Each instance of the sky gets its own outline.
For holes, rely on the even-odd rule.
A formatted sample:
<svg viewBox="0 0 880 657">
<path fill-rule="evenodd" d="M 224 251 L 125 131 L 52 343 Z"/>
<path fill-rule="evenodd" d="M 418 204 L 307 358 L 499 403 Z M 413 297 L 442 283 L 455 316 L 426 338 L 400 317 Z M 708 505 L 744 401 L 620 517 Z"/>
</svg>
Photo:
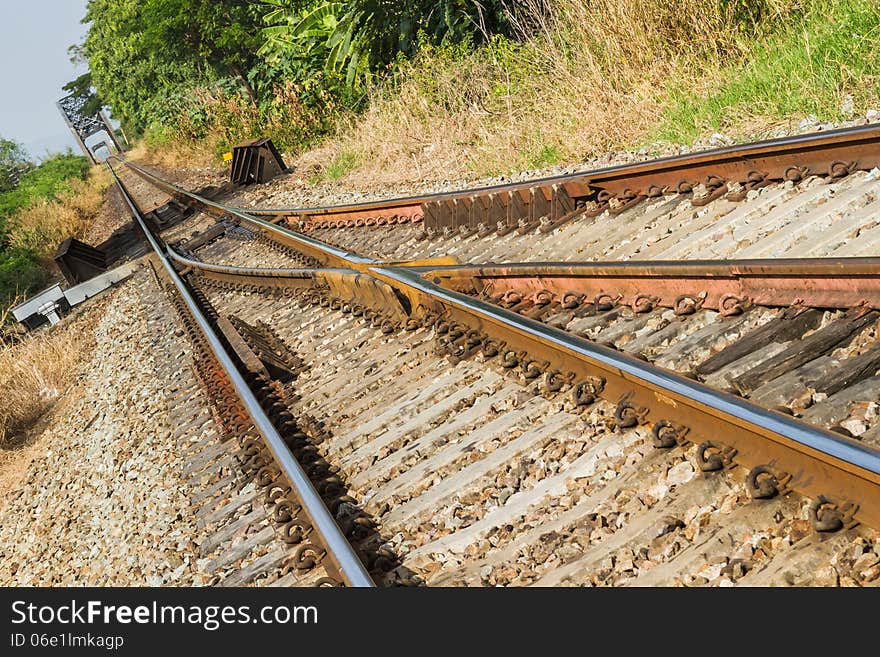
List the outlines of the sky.
<svg viewBox="0 0 880 657">
<path fill-rule="evenodd" d="M 23 143 L 33 157 L 42 157 L 48 152 L 60 152 L 69 146 L 79 153 L 78 147 L 54 103 L 65 95 L 62 86 L 86 71 L 85 65 L 74 66 L 66 49 L 71 45 L 81 42 L 87 28 L 79 22 L 85 13 L 86 0 L 0 0 L 0 89 L 5 90 L 0 102 L 0 136 Z"/>
</svg>

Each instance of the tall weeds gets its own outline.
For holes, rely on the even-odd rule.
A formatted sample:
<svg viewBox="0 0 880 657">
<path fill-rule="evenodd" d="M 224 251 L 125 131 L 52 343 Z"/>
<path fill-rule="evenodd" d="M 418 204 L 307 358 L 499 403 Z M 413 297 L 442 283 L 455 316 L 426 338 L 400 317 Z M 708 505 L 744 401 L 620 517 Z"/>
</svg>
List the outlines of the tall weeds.
<svg viewBox="0 0 880 657">
<path fill-rule="evenodd" d="M 183 113 L 177 120 L 174 128 L 155 128 L 149 131 L 144 142 L 133 154 L 157 165 L 177 168 L 206 165 L 217 162 L 222 154 L 231 150 L 235 144 L 259 135 L 271 136 L 276 146 L 283 150 L 300 152 L 330 131 L 340 110 L 330 92 L 317 92 L 322 101 L 307 105 L 301 100 L 300 91 L 294 83 L 289 81 L 276 86 L 271 103 L 260 107 L 239 94 L 217 89 L 199 88 L 192 90 L 187 102 L 191 107 L 191 111 Z"/>
<path fill-rule="evenodd" d="M 90 314 L 76 319 L 65 319 L 63 324 L 33 335 L 0 334 L 0 419 L 0 447 L 7 446 L 11 438 L 33 422 L 50 407 L 75 377 L 77 362 L 90 351 L 94 340 L 91 328 L 97 317 Z M 46 278 L 59 242 L 70 235 L 82 236 L 103 203 L 105 190 L 109 184 L 109 173 L 102 167 L 94 167 L 86 180 L 73 178 L 67 181 L 67 187 L 53 199 L 33 199 L 30 204 L 16 211 L 9 219 L 9 240 L 11 249 L 19 252 L 33 254 L 39 262 L 33 265 L 34 274 Z M 0 328 L 11 321 L 9 306 L 21 300 L 20 290 L 3 289 L 6 303 L 0 305 Z M 17 275 L 20 279 L 32 272 L 23 268 Z"/>
<path fill-rule="evenodd" d="M 794 10 L 794 4 L 775 0 L 749 4 L 745 15 L 737 2 L 714 0 L 526 0 L 511 4 L 511 20 L 522 38 L 515 42 L 496 39 L 489 46 L 470 54 L 454 48 L 427 48 L 414 61 L 402 64 L 395 83 L 372 89 L 368 110 L 361 116 L 347 118 L 320 156 L 325 161 L 337 152 L 349 152 L 368 165 L 374 182 L 503 172 L 577 160 L 632 143 L 648 133 L 662 111 L 663 97 L 658 91 L 669 79 L 686 79 L 698 92 L 714 61 L 744 56 L 748 37 L 762 20 Z"/>
<path fill-rule="evenodd" d="M 0 308 L 6 309 L 21 297 L 29 295 L 47 283 L 55 266 L 53 260 L 59 242 L 71 235 L 82 237 L 103 202 L 103 193 L 109 183 L 109 174 L 102 168 L 84 169 L 74 175 L 62 168 L 55 167 L 44 171 L 45 164 L 31 173 L 41 178 L 25 188 L 21 186 L 10 193 L 16 195 L 14 208 L 3 214 L 2 244 L 0 248 Z M 84 181 L 79 175 L 88 176 Z"/>
<path fill-rule="evenodd" d="M 236 140 L 259 135 L 272 136 L 299 157 L 296 163 L 308 180 L 340 180 L 348 186 L 489 175 L 579 161 L 614 150 L 637 148 L 659 150 L 663 142 L 691 142 L 717 129 L 731 132 L 734 137 L 749 136 L 749 130 L 815 113 L 823 120 L 848 118 L 836 109 L 851 96 L 858 112 L 880 102 L 880 6 L 873 0 L 520 0 L 506 5 L 517 39 L 490 38 L 487 45 L 474 48 L 467 44 L 424 46 L 413 60 L 400 59 L 391 78 L 368 88 L 363 111 L 353 112 L 332 105 L 315 117 L 297 103 L 296 91 L 278 98 L 270 112 L 259 111 L 232 97 L 210 96 L 206 106 L 207 123 L 193 126 L 190 153 L 198 147 L 200 129 L 214 156 Z M 332 135 L 305 152 L 317 136 Z"/>
</svg>

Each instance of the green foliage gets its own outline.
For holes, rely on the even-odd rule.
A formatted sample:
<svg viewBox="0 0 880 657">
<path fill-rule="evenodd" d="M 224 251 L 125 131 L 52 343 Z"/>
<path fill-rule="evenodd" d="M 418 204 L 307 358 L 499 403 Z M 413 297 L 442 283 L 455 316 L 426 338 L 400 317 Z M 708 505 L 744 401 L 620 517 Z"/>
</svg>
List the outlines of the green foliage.
<svg viewBox="0 0 880 657">
<path fill-rule="evenodd" d="M 74 178 L 85 179 L 91 166 L 85 157 L 73 155 L 69 150 L 68 153 L 55 156 L 45 161 L 38 167 L 27 172 L 21 176 L 19 184 L 14 188 L 0 194 L 0 237 L 4 233 L 7 222 L 13 213 L 32 204 L 37 201 L 55 198 L 62 193 L 70 190 L 70 180 Z"/>
<path fill-rule="evenodd" d="M 161 48 L 146 22 L 144 3 L 139 0 L 89 0 L 83 21 L 91 24 L 82 50 L 88 59 L 93 83 L 102 99 L 111 106 L 115 115 L 121 118 L 135 132 L 141 132 L 149 123 L 154 99 L 165 90 L 182 86 L 199 77 L 199 71 L 190 58 L 180 61 L 170 54 L 173 44 Z"/>
<path fill-rule="evenodd" d="M 84 21 L 91 24 L 82 50 L 89 63 L 93 83 L 102 99 L 136 132 L 142 132 L 150 123 L 156 110 L 161 106 L 166 112 L 173 111 L 167 101 L 184 89 L 213 82 L 222 77 L 235 77 L 243 91 L 254 101 L 254 88 L 249 76 L 256 66 L 260 15 L 257 3 L 244 3 L 231 0 L 89 0 Z"/>
<path fill-rule="evenodd" d="M 75 58 L 88 59 L 90 73 L 68 84 L 66 90 L 91 94 L 95 104 L 103 101 L 134 135 L 150 134 L 151 143 L 178 139 L 195 143 L 210 138 L 219 149 L 239 138 L 265 134 L 299 149 L 333 128 L 338 109 L 361 109 L 365 99 L 363 83 L 380 72 L 392 70 L 399 56 L 411 57 L 424 42 L 480 42 L 487 35 L 507 29 L 503 0 L 476 3 L 469 0 L 354 0 L 346 3 L 321 0 L 267 0 L 257 3 L 232 0 L 89 0 L 84 21 L 90 26 L 84 43 L 69 50 Z M 293 121 L 290 129 L 283 128 L 282 117 Z M 295 95 L 294 110 L 286 106 Z"/>
<path fill-rule="evenodd" d="M 5 308 L 12 304 L 16 299 L 38 289 L 46 284 L 48 280 L 48 271 L 42 266 L 36 253 L 30 250 L 15 248 L 0 250 L 0 307 Z"/>
<path fill-rule="evenodd" d="M 549 145 L 543 145 L 541 148 L 531 154 L 529 158 L 529 166 L 533 168 L 539 168 L 557 164 L 563 159 L 563 155 L 561 151 L 557 146 Z"/>
<path fill-rule="evenodd" d="M 253 88 L 247 77 L 257 62 L 256 51 L 260 44 L 258 30 L 261 14 L 258 3 L 238 2 L 230 0 L 146 0 L 141 3 L 144 45 L 151 52 L 163 52 L 164 57 L 180 62 L 189 62 L 197 68 L 207 68 L 218 77 L 236 77 L 252 100 L 256 101 Z"/>
<path fill-rule="evenodd" d="M 258 52 L 265 60 L 274 74 L 308 87 L 312 81 L 319 80 L 325 88 L 339 94 L 343 87 L 343 79 L 333 67 L 325 67 L 328 41 L 338 28 L 338 14 L 342 3 L 328 2 L 318 2 L 299 7 L 303 3 L 296 3 L 289 0 L 266 0 L 276 8 L 265 15 L 264 21 L 271 26 L 262 29 L 264 42 Z"/>
<path fill-rule="evenodd" d="M 17 185 L 19 177 L 32 166 L 28 156 L 23 146 L 14 141 L 0 137 L 0 193 L 9 191 Z"/>
<path fill-rule="evenodd" d="M 36 290 L 48 281 L 48 272 L 40 262 L 42 244 L 38 243 L 39 234 L 27 237 L 26 244 L 10 245 L 9 240 L 11 231 L 16 229 L 10 223 L 16 212 L 44 200 L 53 199 L 70 189 L 70 179 L 85 179 L 91 166 L 85 157 L 68 154 L 57 155 L 45 161 L 38 167 L 23 174 L 17 186 L 0 194 L 0 306 L 7 307 L 16 297 Z"/>
<path fill-rule="evenodd" d="M 266 0 L 266 4 L 276 7 L 264 16 L 264 22 L 271 26 L 262 29 L 264 42 L 259 52 L 272 58 L 275 62 L 281 53 L 292 52 L 301 62 L 312 63 L 321 61 L 327 41 L 338 27 L 337 15 L 341 12 L 342 3 L 334 2 L 318 2 L 311 6 L 297 7 L 300 3 L 295 3 L 288 0 Z"/>
<path fill-rule="evenodd" d="M 338 129 L 339 119 L 374 102 L 414 93 L 420 102 L 406 111 L 440 117 L 476 117 L 474 121 L 517 121 L 529 103 L 542 103 L 540 89 L 559 84 L 573 91 L 587 72 L 591 74 L 580 94 L 604 106 L 630 107 L 638 79 L 654 84 L 638 96 L 654 117 L 661 111 L 660 129 L 638 127 L 650 136 L 683 142 L 759 115 L 774 118 L 814 114 L 824 119 L 839 119 L 842 94 L 850 93 L 860 109 L 877 96 L 880 58 L 880 6 L 874 0 L 710 0 L 706 2 L 600 2 L 596 0 L 530 0 L 521 4 L 504 0 L 276 0 L 89 0 L 85 20 L 90 26 L 84 45 L 71 51 L 88 59 L 92 75 L 71 82 L 70 90 L 95 90 L 134 133 L 146 134 L 150 145 L 195 144 L 201 153 L 220 154 L 245 137 L 270 136 L 282 150 L 300 150 Z M 597 128 L 578 150 L 539 129 L 508 130 L 506 139 L 517 165 L 542 166 L 635 139 L 631 131 Z M 322 173 L 322 179 L 337 179 L 362 162 L 341 156 Z M 453 143 L 478 143 L 482 138 L 455 136 Z M 596 16 L 613 16 L 605 25 Z M 695 74 L 683 76 L 680 64 Z M 343 150 L 361 152 L 347 144 Z"/>
<path fill-rule="evenodd" d="M 357 168 L 359 164 L 359 160 L 356 154 L 348 151 L 343 151 L 329 163 L 325 169 L 308 180 L 312 185 L 326 180 L 336 181 Z"/>
<path fill-rule="evenodd" d="M 62 89 L 72 95 L 85 98 L 87 102 L 83 105 L 81 110 L 84 115 L 93 115 L 100 111 L 104 104 L 94 91 L 91 72 L 86 72 L 63 86 Z"/>
<path fill-rule="evenodd" d="M 274 8 L 264 16 L 268 27 L 263 30 L 265 42 L 262 53 L 298 52 L 308 54 L 308 62 L 323 61 L 323 70 L 344 76 L 347 87 L 357 86 L 368 80 L 375 72 L 389 68 L 399 55 L 412 56 L 426 40 L 434 43 L 467 41 L 471 43 L 485 39 L 491 34 L 509 31 L 504 4 L 501 0 L 479 3 L 462 0 L 354 0 L 347 2 L 303 2 L 295 0 L 265 0 Z"/>
<path fill-rule="evenodd" d="M 880 80 L 880 5 L 870 0 L 822 0 L 811 4 L 807 12 L 795 21 L 786 21 L 760 45 L 744 63 L 736 62 L 727 69 L 708 95 L 699 97 L 681 88 L 672 88 L 669 94 L 669 109 L 665 112 L 658 137 L 668 141 L 689 142 L 709 131 L 725 129 L 750 116 L 785 118 L 799 117 L 812 114 L 823 120 L 849 119 L 841 111 L 843 96 L 848 93 L 853 96 L 855 106 L 864 108 L 869 101 L 877 97 Z"/>
</svg>

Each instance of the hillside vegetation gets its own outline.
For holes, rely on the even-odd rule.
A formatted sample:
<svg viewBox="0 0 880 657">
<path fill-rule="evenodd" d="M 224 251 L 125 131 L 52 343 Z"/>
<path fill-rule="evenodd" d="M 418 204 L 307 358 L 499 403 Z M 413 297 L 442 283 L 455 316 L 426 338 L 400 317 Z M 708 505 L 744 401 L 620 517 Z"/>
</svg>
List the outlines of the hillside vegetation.
<svg viewBox="0 0 880 657">
<path fill-rule="evenodd" d="M 16 301 L 44 286 L 51 277 L 52 261 L 59 242 L 71 235 L 80 235 L 102 202 L 107 182 L 105 173 L 99 169 L 93 170 L 86 158 L 68 153 L 55 156 L 21 174 L 16 184 L 9 184 L 0 193 L 0 314 L 5 320 L 10 318 L 2 312 Z"/>
<path fill-rule="evenodd" d="M 90 62 L 90 82 L 132 133 L 143 138 L 152 155 L 171 164 L 214 162 L 237 141 L 257 135 L 271 136 L 282 149 L 314 167 L 319 177 L 365 181 L 481 175 L 577 161 L 614 149 L 655 146 L 664 142 L 689 143 L 718 130 L 739 138 L 812 115 L 818 121 L 849 119 L 877 105 L 880 52 L 880 4 L 870 0 L 541 0 L 471 2 L 467 0 L 354 0 L 346 3 L 309 0 L 269 0 L 257 4 L 225 0 L 90 0 L 86 17 L 91 26 L 84 44 L 73 50 Z"/>
<path fill-rule="evenodd" d="M 0 467 L 5 463 L 4 450 L 18 445 L 14 437 L 29 426 L 52 405 L 76 375 L 76 365 L 88 351 L 93 339 L 90 329 L 95 319 L 66 321 L 51 332 L 24 336 L 17 333 L 9 307 L 47 284 L 52 276 L 53 258 L 59 242 L 70 235 L 81 235 L 100 207 L 109 179 L 103 168 L 92 168 L 86 158 L 68 153 L 55 156 L 36 166 L 26 161 L 24 151 L 16 145 L 7 152 L 15 151 L 15 157 L 0 160 L 0 399 Z M 10 140 L 0 140 L 8 145 L 13 144 Z"/>
</svg>

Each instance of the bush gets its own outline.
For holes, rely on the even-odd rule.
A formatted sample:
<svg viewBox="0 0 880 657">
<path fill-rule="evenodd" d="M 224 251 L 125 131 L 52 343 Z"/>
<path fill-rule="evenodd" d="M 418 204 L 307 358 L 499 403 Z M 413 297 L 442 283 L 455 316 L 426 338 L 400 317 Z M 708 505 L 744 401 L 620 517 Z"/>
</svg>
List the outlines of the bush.
<svg viewBox="0 0 880 657">
<path fill-rule="evenodd" d="M 43 162 L 40 166 L 22 175 L 18 186 L 6 192 L 0 193 L 0 234 L 2 234 L 13 213 L 43 199 L 55 199 L 60 195 L 71 190 L 71 180 L 84 180 L 92 166 L 85 157 L 73 155 L 69 150 L 66 154 L 57 155 Z"/>
<path fill-rule="evenodd" d="M 39 289 L 46 284 L 49 275 L 47 270 L 41 265 L 39 255 L 31 250 L 11 247 L 0 252 L 0 308 L 5 309 L 21 300 L 27 293 Z M 14 318 L 10 316 L 6 319 L 11 322 Z"/>
<path fill-rule="evenodd" d="M 0 195 L 0 293 L 0 308 L 6 308 L 17 300 L 47 284 L 52 275 L 53 257 L 59 243 L 69 235 L 80 235 L 102 202 L 103 192 L 109 181 L 103 169 L 92 169 L 88 159 L 68 153 L 49 158 L 37 168 L 23 175 L 17 187 Z"/>
</svg>

